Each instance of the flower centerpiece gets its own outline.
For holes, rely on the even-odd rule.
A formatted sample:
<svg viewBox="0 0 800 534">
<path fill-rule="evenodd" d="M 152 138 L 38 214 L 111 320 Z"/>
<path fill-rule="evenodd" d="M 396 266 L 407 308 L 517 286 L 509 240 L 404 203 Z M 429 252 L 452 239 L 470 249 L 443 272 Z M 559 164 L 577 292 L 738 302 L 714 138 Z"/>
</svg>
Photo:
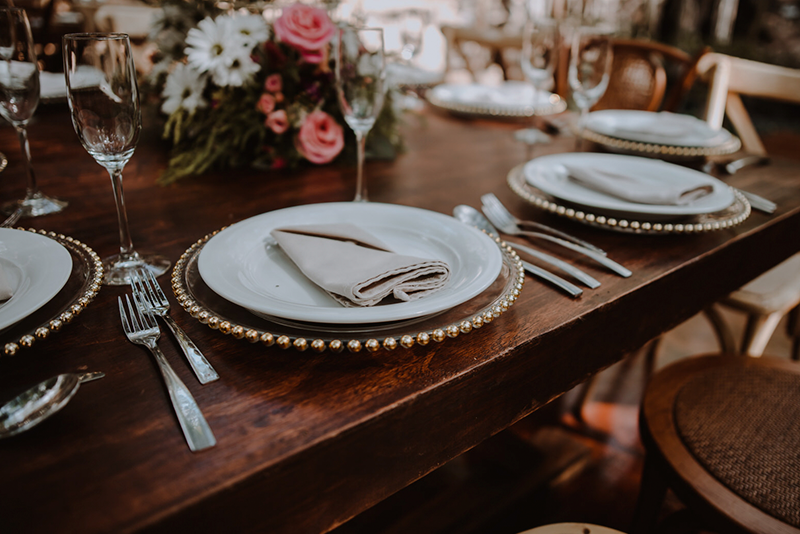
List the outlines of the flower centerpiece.
<svg viewBox="0 0 800 534">
<path fill-rule="evenodd" d="M 149 81 L 159 98 L 160 109 L 167 116 L 163 135 L 172 145 L 168 167 L 159 180 L 167 184 L 185 176 L 201 174 L 212 168 L 233 168 L 247 165 L 269 169 L 294 167 L 305 162 L 325 164 L 354 152 L 355 138 L 344 123 L 338 104 L 330 49 L 337 28 L 324 9 L 299 3 L 288 6 L 270 26 L 261 14 L 216 12 L 213 3 L 172 0 L 162 4 L 162 13 L 155 23 L 150 36 L 158 48 Z M 395 113 L 388 98 L 370 138 L 372 151 L 390 157 L 400 144 Z"/>
</svg>

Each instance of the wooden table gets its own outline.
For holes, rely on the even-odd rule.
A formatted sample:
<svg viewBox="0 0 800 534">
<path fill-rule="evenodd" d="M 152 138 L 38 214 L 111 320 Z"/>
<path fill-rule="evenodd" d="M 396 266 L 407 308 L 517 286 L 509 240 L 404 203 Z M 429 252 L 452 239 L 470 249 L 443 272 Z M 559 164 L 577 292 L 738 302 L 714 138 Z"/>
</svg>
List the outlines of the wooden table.
<svg viewBox="0 0 800 534">
<path fill-rule="evenodd" d="M 79 319 L 58 334 L 13 357 L 0 357 L 0 400 L 55 374 L 83 370 L 104 370 L 105 379 L 84 385 L 64 411 L 32 431 L 0 442 L 0 513 L 4 532 L 136 532 L 140 531 L 321 532 L 333 528 L 515 422 L 800 249 L 800 165 L 780 160 L 767 167 L 742 171 L 729 181 L 776 200 L 781 207 L 773 217 L 757 213 L 736 229 L 688 236 L 633 236 L 599 230 L 535 212 L 505 186 L 506 174 L 524 157 L 524 148 L 512 139 L 518 125 L 471 122 L 426 113 L 422 120 L 408 119 L 407 152 L 395 161 L 370 162 L 366 168 L 372 200 L 416 206 L 447 213 L 460 202 L 478 206 L 480 193 L 493 191 L 516 212 L 557 225 L 597 244 L 635 272 L 628 280 L 582 263 L 603 285 L 575 301 L 529 278 L 517 303 L 499 320 L 469 335 L 407 350 L 332 354 L 283 350 L 233 339 L 196 322 L 173 302 L 173 315 L 202 349 L 223 378 L 201 387 L 168 336 L 161 343 L 169 360 L 195 396 L 218 439 L 217 447 L 193 455 L 187 448 L 151 356 L 124 339 L 114 301 L 125 289 L 106 286 Z M 293 173 L 268 173 L 245 170 L 219 172 L 162 188 L 154 183 L 168 156 L 151 127 L 125 171 L 125 193 L 134 241 L 139 250 L 155 250 L 175 260 L 197 239 L 224 226 L 270 210 L 307 203 L 350 200 L 354 187 L 354 168 L 334 166 L 306 169 Z M 43 191 L 71 202 L 64 213 L 25 222 L 25 226 L 54 230 L 84 241 L 103 257 L 118 248 L 117 222 L 108 177 L 80 146 L 64 109 L 41 109 L 29 130 L 35 164 Z M 9 155 L 9 168 L 0 175 L 0 193 L 4 199 L 21 196 L 24 179 L 16 139 L 10 127 L 0 127 L 0 150 Z M 540 149 L 540 153 L 571 150 L 573 139 L 562 139 Z"/>
</svg>

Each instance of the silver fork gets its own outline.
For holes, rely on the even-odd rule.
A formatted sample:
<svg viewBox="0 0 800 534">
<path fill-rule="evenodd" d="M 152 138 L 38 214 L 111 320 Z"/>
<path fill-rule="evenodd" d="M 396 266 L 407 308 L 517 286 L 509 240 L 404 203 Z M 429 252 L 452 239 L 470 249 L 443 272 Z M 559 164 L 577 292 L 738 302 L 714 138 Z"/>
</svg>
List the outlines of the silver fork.
<svg viewBox="0 0 800 534">
<path fill-rule="evenodd" d="M 132 343 L 146 346 L 155 357 L 167 387 L 171 401 L 189 448 L 193 451 L 197 451 L 214 446 L 217 442 L 203 415 L 190 392 L 171 367 L 157 345 L 157 341 L 160 336 L 160 330 L 153 316 L 143 311 L 138 302 L 135 311 L 127 294 L 125 298 L 130 316 L 130 321 L 123 304 L 122 298 L 118 297 L 119 310 L 123 329 L 127 337 Z"/>
<path fill-rule="evenodd" d="M 481 196 L 482 203 L 486 205 L 493 205 L 498 211 L 503 210 L 510 219 L 519 226 L 528 226 L 553 235 L 595 251 L 603 255 L 607 254 L 605 251 L 594 245 L 564 232 L 541 223 L 526 220 L 522 220 L 514 216 L 493 193 L 488 193 Z"/>
<path fill-rule="evenodd" d="M 483 211 L 492 224 L 496 226 L 502 232 L 509 235 L 525 236 L 549 241 L 560 245 L 583 255 L 604 266 L 622 277 L 630 277 L 632 272 L 616 262 L 592 250 L 565 240 L 539 232 L 526 231 L 519 228 L 514 221 L 505 214 L 503 209 L 498 211 L 494 206 L 483 204 Z"/>
<path fill-rule="evenodd" d="M 206 359 L 203 354 L 172 318 L 169 314 L 169 303 L 162 289 L 151 272 L 145 269 L 139 269 L 131 275 L 131 284 L 135 299 L 146 306 L 146 310 L 162 318 L 176 338 L 190 365 L 201 384 L 205 384 L 219 379 L 219 375 Z"/>
</svg>

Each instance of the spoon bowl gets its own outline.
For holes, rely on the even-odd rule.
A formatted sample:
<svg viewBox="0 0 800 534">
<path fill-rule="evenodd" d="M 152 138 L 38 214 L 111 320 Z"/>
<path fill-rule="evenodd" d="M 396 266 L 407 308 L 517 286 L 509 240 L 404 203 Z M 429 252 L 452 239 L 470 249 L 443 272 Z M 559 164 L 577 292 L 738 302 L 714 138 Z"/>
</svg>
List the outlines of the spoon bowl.
<svg viewBox="0 0 800 534">
<path fill-rule="evenodd" d="M 81 383 L 103 377 L 104 373 L 95 373 L 73 374 L 69 373 L 55 376 L 40 383 L 20 394 L 0 408 L 0 440 L 25 431 L 35 426 L 60 410 L 67 404 L 77 391 Z"/>
</svg>

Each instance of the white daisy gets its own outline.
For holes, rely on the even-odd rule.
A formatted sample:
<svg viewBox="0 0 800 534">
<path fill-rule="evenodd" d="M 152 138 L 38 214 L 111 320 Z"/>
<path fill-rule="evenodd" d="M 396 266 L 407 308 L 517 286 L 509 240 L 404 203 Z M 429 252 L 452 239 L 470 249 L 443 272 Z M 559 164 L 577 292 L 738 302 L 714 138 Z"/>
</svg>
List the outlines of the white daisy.
<svg viewBox="0 0 800 534">
<path fill-rule="evenodd" d="M 235 16 L 231 18 L 231 23 L 233 27 L 233 31 L 240 36 L 246 45 L 251 49 L 257 45 L 268 40 L 269 36 L 269 29 L 264 19 L 261 15 L 245 15 L 243 16 Z"/>
<path fill-rule="evenodd" d="M 178 64 L 175 69 L 168 77 L 161 95 L 165 99 L 160 110 L 169 115 L 182 108 L 192 113 L 199 108 L 204 108 L 208 105 L 202 95 L 206 82 L 206 77 L 191 67 L 183 64 Z"/>
<path fill-rule="evenodd" d="M 185 50 L 189 64 L 200 72 L 212 71 L 230 61 L 230 56 L 225 53 L 230 49 L 242 49 L 241 39 L 234 32 L 229 17 L 219 17 L 216 21 L 210 18 L 200 21 L 197 28 L 189 30 L 186 40 L 187 46 Z"/>
<path fill-rule="evenodd" d="M 229 86 L 241 86 L 252 78 L 254 74 L 260 70 L 260 65 L 252 60 L 249 47 L 240 46 L 237 53 L 232 49 L 226 51 L 227 60 L 224 66 L 219 66 L 214 69 L 212 73 L 212 79 L 214 83 L 222 87 Z"/>
</svg>

